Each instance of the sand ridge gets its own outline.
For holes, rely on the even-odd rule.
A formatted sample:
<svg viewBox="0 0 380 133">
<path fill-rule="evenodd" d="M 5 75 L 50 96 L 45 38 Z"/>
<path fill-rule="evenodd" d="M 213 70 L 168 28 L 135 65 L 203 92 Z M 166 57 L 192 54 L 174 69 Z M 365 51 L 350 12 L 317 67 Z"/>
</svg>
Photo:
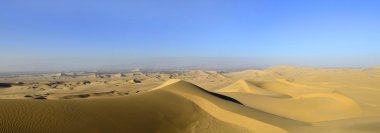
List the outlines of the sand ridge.
<svg viewBox="0 0 380 133">
<path fill-rule="evenodd" d="M 213 132 L 228 131 L 251 132 L 253 128 L 239 124 L 227 124 L 231 122 L 220 118 L 209 114 L 210 110 L 228 114 L 228 111 L 223 111 L 222 109 L 212 110 L 217 107 L 206 99 L 215 97 L 214 96 L 198 89 L 195 85 L 181 81 L 171 84 L 180 86 L 172 86 L 168 83 L 163 85 L 161 89 L 136 95 L 126 97 L 102 99 L 66 100 L 49 100 L 45 101 L 33 100 L 0 100 L 2 107 L 0 115 L 2 119 L 0 122 L 2 132 L 9 132 L 16 128 L 21 132 L 25 131 L 40 132 L 103 132 L 107 131 L 116 132 Z M 239 120 L 239 117 L 255 122 L 255 130 L 262 131 L 286 132 L 279 128 L 246 118 L 236 114 L 230 117 Z M 15 116 L 9 116 L 10 112 L 25 111 L 29 109 L 34 109 L 27 114 L 21 113 Z M 224 105 L 227 102 L 219 98 L 214 98 L 215 102 L 219 102 Z M 196 97 L 192 97 L 196 95 L 202 95 L 204 98 Z M 189 92 L 182 92 L 187 89 Z M 194 93 L 189 98 L 190 93 Z M 87 123 L 83 126 L 82 122 Z M 173 106 L 177 108 L 169 108 Z M 183 89 L 177 89 L 178 87 Z"/>
<path fill-rule="evenodd" d="M 239 113 L 229 111 L 222 108 L 218 107 L 219 104 L 226 104 L 227 101 L 218 100 L 214 97 L 211 97 L 206 91 L 199 87 L 187 82 L 181 80 L 175 79 L 177 80 L 170 80 L 162 85 L 165 85 L 158 88 L 158 89 L 162 90 L 164 89 L 171 92 L 182 96 L 187 99 L 192 100 L 195 104 L 199 106 L 208 113 L 214 117 L 225 122 L 240 126 L 246 128 L 250 131 L 255 132 L 287 132 L 282 129 L 268 124 L 239 114 Z"/>
<path fill-rule="evenodd" d="M 245 93 L 249 93 L 253 94 L 269 96 L 278 97 L 284 97 L 288 96 L 286 95 L 272 91 L 262 88 L 248 81 L 244 80 L 239 80 L 234 83 L 228 86 L 221 89 L 217 90 L 217 92 L 234 92 Z"/>
<path fill-rule="evenodd" d="M 266 82 L 252 83 L 244 80 L 240 80 L 233 84 L 217 91 L 219 93 L 229 96 L 238 100 L 247 106 L 273 114 L 287 118 L 299 121 L 312 123 L 317 122 L 346 119 L 355 118 L 363 116 L 363 111 L 356 101 L 333 89 L 326 89 L 319 87 L 290 82 L 283 79 L 277 79 L 273 82 Z M 276 94 L 278 96 L 291 96 L 289 97 L 272 97 Z"/>
<path fill-rule="evenodd" d="M 264 70 L 250 70 L 234 72 L 206 71 L 161 72 L 103 73 L 75 73 L 43 75 L 0 77 L 0 82 L 8 85 L 0 89 L 0 132 L 297 132 L 304 133 L 323 132 L 379 132 L 377 126 L 380 120 L 379 88 L 380 84 L 377 69 L 327 69 L 288 67 L 275 67 Z"/>
</svg>

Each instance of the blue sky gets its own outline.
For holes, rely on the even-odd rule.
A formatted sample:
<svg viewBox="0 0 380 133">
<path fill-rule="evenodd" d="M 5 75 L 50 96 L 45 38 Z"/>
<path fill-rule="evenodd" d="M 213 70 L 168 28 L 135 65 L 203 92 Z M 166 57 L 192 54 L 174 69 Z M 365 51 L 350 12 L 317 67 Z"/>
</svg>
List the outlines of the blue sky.
<svg viewBox="0 0 380 133">
<path fill-rule="evenodd" d="M 378 39 L 380 35 L 380 1 L 374 0 L 317 0 L 313 1 L 297 0 L 203 0 L 122 0 L 63 0 L 59 1 L 43 0 L 0 0 L 0 62 L 0 71 L 17 71 L 50 70 L 55 71 L 81 69 L 94 69 L 120 65 L 137 67 L 158 66 L 165 67 L 176 66 L 180 59 L 182 64 L 178 66 L 202 66 L 206 65 L 222 67 L 224 65 L 231 67 L 265 67 L 277 65 L 290 65 L 320 67 L 366 67 L 380 64 L 380 45 Z"/>
</svg>

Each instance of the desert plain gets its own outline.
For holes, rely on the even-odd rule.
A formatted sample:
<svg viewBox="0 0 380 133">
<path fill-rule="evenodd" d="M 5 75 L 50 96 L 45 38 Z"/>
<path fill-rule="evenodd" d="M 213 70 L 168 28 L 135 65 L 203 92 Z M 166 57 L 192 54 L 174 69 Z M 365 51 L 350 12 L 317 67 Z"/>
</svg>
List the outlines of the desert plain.
<svg viewBox="0 0 380 133">
<path fill-rule="evenodd" d="M 209 133 L 217 132 L 226 133 L 283 133 L 287 132 L 302 133 L 380 133 L 380 67 L 353 69 L 333 68 L 327 69 L 280 66 L 260 70 L 218 71 L 191 70 L 187 71 L 162 71 L 158 72 L 144 71 L 135 71 L 108 73 L 92 72 L 80 72 L 52 73 L 21 75 L 6 75 L 0 76 L 0 132 L 37 132 L 112 132 L 147 133 L 155 132 L 166 133 L 176 132 Z"/>
</svg>

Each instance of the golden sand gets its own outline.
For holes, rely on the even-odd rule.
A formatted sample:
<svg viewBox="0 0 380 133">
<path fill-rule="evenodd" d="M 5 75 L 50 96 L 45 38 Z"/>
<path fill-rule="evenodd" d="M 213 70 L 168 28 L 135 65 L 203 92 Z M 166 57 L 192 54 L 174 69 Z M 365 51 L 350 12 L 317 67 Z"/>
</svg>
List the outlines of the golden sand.
<svg viewBox="0 0 380 133">
<path fill-rule="evenodd" d="M 49 78 L 35 77 L 0 78 L 0 82 L 12 81 L 11 86 L 0 88 L 0 132 L 166 132 L 228 132 L 260 132 L 264 133 L 299 132 L 311 133 L 318 132 L 359 133 L 364 132 L 373 133 L 380 132 L 380 74 L 377 69 L 327 69 L 284 67 L 276 67 L 265 70 L 250 70 L 238 72 L 221 73 L 209 71 L 193 71 L 170 74 L 161 73 L 151 74 L 137 73 L 125 77 L 120 74 L 106 78 L 61 77 L 58 83 Z M 20 80 L 26 83 L 14 83 Z"/>
</svg>

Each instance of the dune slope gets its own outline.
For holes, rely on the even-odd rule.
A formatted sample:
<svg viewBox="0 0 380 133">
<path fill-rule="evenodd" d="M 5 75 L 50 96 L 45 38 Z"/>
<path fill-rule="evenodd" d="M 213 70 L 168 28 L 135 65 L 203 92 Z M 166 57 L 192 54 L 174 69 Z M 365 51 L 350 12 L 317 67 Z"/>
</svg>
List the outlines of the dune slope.
<svg viewBox="0 0 380 133">
<path fill-rule="evenodd" d="M 234 92 L 228 92 L 218 91 L 218 93 L 231 97 L 252 108 L 266 112 L 283 117 L 295 120 L 309 123 L 327 121 L 344 119 L 355 118 L 362 116 L 363 114 L 361 107 L 353 100 L 346 96 L 337 92 L 320 92 L 312 93 L 308 92 L 306 93 L 299 89 L 294 89 L 278 88 L 279 92 L 284 92 L 287 90 L 291 90 L 291 93 L 285 93 L 288 94 L 298 94 L 291 97 L 275 97 L 253 93 L 248 93 L 236 91 Z M 240 86 L 233 86 L 235 87 L 242 87 Z M 240 90 L 237 88 L 235 88 L 235 90 Z"/>
<path fill-rule="evenodd" d="M 221 108 L 217 105 L 222 104 L 223 106 L 240 107 L 241 105 L 227 100 L 224 100 L 192 84 L 182 81 L 169 81 L 169 82 L 153 91 L 131 96 L 114 98 L 92 99 L 54 100 L 0 100 L 1 107 L 0 108 L 0 132 L 286 132 L 285 130 L 245 116 L 239 115 L 239 113 Z"/>
<path fill-rule="evenodd" d="M 228 86 L 221 89 L 217 90 L 217 92 L 234 92 L 247 93 L 261 95 L 277 97 L 286 97 L 286 95 L 279 93 L 274 92 L 263 88 L 261 88 L 250 82 L 245 80 L 238 80 L 238 81 Z"/>
<path fill-rule="evenodd" d="M 253 119 L 243 115 L 245 113 L 240 112 L 236 112 L 228 110 L 228 108 L 236 108 L 237 104 L 233 104 L 225 100 L 221 100 L 214 96 L 210 95 L 211 92 L 207 92 L 207 91 L 199 87 L 187 82 L 180 80 L 171 80 L 166 83 L 165 82 L 166 86 L 157 88 L 154 90 L 165 90 L 178 95 L 182 96 L 187 99 L 191 100 L 205 111 L 214 117 L 222 121 L 245 128 L 253 132 L 286 132 L 279 128 L 263 122 Z M 224 108 L 219 107 L 218 105 L 225 105 Z"/>
</svg>

